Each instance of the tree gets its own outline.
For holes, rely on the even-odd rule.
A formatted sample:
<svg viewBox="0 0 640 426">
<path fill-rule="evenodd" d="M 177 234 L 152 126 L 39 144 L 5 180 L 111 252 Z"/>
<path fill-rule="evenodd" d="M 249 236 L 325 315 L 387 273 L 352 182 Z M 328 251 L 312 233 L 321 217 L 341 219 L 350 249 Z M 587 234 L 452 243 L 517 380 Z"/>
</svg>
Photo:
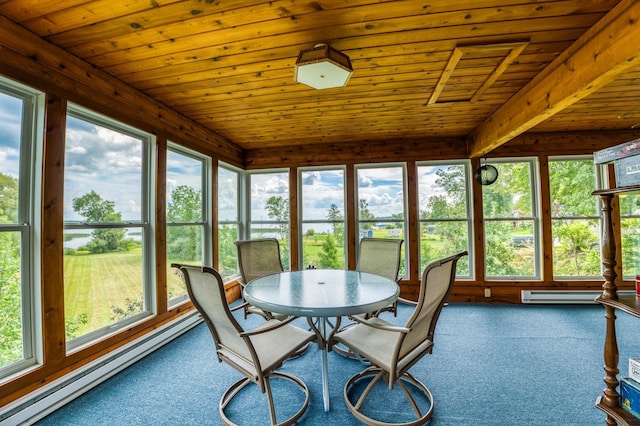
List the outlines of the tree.
<svg viewBox="0 0 640 426">
<path fill-rule="evenodd" d="M 202 235 L 202 230 L 201 226 L 167 226 L 167 250 L 170 257 L 182 261 L 193 261 L 200 260 L 202 255 L 201 247 Z M 177 187 L 171 192 L 167 210 L 167 222 L 184 223 L 197 223 L 202 222 L 202 204 L 200 192 L 186 185 L 182 185 Z"/>
<path fill-rule="evenodd" d="M 322 251 L 318 253 L 319 261 L 318 266 L 321 268 L 331 268 L 335 269 L 340 267 L 340 262 L 338 258 L 337 249 L 335 241 L 331 235 L 328 235 L 325 241 L 322 246 Z"/>
<path fill-rule="evenodd" d="M 22 327 L 20 277 L 20 244 L 19 237 L 16 232 L 0 232 L 0 349 L 0 367 L 4 366 L 22 359 L 22 338 L 23 332 Z M 17 210 L 18 179 L 0 173 L 0 223 L 14 223 L 18 221 Z"/>
<path fill-rule="evenodd" d="M 581 255 L 591 250 L 599 242 L 598 238 L 589 227 L 587 223 L 575 221 L 570 221 L 568 224 L 556 227 L 554 234 L 559 239 L 561 246 L 556 248 L 559 250 L 563 248 L 568 252 L 573 260 L 573 268 L 569 268 L 564 274 L 560 270 L 556 270 L 556 267 L 560 269 L 559 265 L 554 265 L 554 273 L 557 275 L 574 275 L 578 276 L 585 275 L 597 275 L 599 272 L 599 264 L 594 265 L 584 264 L 581 257 L 585 257 L 587 261 L 590 257 Z"/>
<path fill-rule="evenodd" d="M 281 240 L 286 240 L 288 235 L 289 207 L 288 203 L 282 196 L 272 196 L 267 201 L 265 207 L 269 218 L 278 222 L 278 227 Z"/>
<path fill-rule="evenodd" d="M 368 202 L 364 199 L 359 199 L 359 216 L 360 220 L 365 221 L 370 221 L 376 219 L 375 215 L 370 212 L 368 208 Z M 367 222 L 359 224 L 361 229 L 372 229 L 374 223 L 365 223 Z"/>
<path fill-rule="evenodd" d="M 426 263 L 430 260 L 439 258 L 455 252 L 467 249 L 468 243 L 466 229 L 461 231 L 460 226 L 465 226 L 466 221 L 448 221 L 456 218 L 465 219 L 467 215 L 466 208 L 466 193 L 465 168 L 461 165 L 451 165 L 444 169 L 437 169 L 436 174 L 436 185 L 444 189 L 445 195 L 438 194 L 429 196 L 426 202 L 425 209 L 420 212 L 422 219 L 431 220 L 430 225 L 433 225 L 433 238 L 422 246 L 422 260 Z M 459 263 L 460 270 L 467 267 L 464 258 Z"/>
<path fill-rule="evenodd" d="M 338 241 L 342 241 L 344 237 L 344 218 L 342 214 L 335 203 L 332 203 L 329 208 L 327 215 L 327 219 L 332 222 L 332 231 L 334 238 Z"/>
<path fill-rule="evenodd" d="M 202 204 L 200 191 L 185 185 L 180 185 L 173 190 L 170 195 L 170 200 L 168 204 L 167 217 L 168 222 L 202 222 Z"/>
<path fill-rule="evenodd" d="M 289 230 L 289 205 L 287 200 L 280 196 L 272 196 L 267 201 L 265 205 L 265 209 L 269 218 L 277 222 L 278 237 L 281 242 L 281 254 L 283 265 L 289 265 L 289 248 L 288 244 L 282 244 L 283 242 L 288 240 Z"/>
<path fill-rule="evenodd" d="M 218 227 L 218 241 L 217 243 L 219 259 L 219 269 L 222 276 L 228 276 L 236 272 L 237 272 L 237 251 L 233 241 L 238 240 L 238 235 L 237 226 L 229 224 L 225 224 Z"/>
<path fill-rule="evenodd" d="M 121 213 L 115 211 L 115 203 L 112 201 L 104 200 L 94 191 L 72 200 L 72 207 L 78 214 L 84 217 L 88 223 L 122 223 Z M 97 229 L 92 232 L 92 238 L 86 247 L 91 253 L 104 253 L 125 250 L 130 246 L 125 240 L 126 231 L 120 227 L 116 229 Z"/>
<path fill-rule="evenodd" d="M 2 218 L 2 223 L 16 223 L 18 219 L 17 215 L 18 213 L 18 182 L 16 178 L 0 173 L 0 218 Z"/>
<path fill-rule="evenodd" d="M 581 161 L 549 161 L 549 172 L 551 207 L 553 222 L 553 237 L 558 244 L 554 248 L 554 274 L 568 276 L 596 276 L 600 274 L 600 259 L 598 247 L 599 235 L 599 229 L 596 219 L 583 219 L 597 215 L 597 199 L 590 194 L 595 187 L 595 175 L 592 161 L 585 160 Z M 623 249 L 623 264 L 624 258 L 629 252 Z M 620 205 L 622 210 L 625 201 L 621 200 Z"/>
</svg>

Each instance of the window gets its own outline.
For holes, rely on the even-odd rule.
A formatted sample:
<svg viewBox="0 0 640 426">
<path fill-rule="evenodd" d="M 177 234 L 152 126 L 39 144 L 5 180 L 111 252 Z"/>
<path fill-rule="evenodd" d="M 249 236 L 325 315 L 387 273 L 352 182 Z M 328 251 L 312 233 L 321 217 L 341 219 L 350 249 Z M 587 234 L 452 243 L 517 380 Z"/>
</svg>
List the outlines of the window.
<svg viewBox="0 0 640 426">
<path fill-rule="evenodd" d="M 346 264 L 345 257 L 345 233 L 346 229 L 345 208 L 345 168 L 335 169 L 314 168 L 316 169 L 299 169 L 301 220 L 301 264 L 304 268 L 310 265 L 320 268 L 344 269 Z"/>
<path fill-rule="evenodd" d="M 374 166 L 356 166 L 356 173 L 357 183 L 356 187 L 357 213 L 357 222 L 359 233 L 359 239 L 364 237 L 405 239 L 406 231 L 406 200 L 405 193 L 406 169 L 404 165 L 378 165 Z M 406 250 L 407 244 L 404 244 L 399 276 L 406 276 Z"/>
<path fill-rule="evenodd" d="M 4 377 L 37 363 L 38 308 L 35 303 L 39 279 L 36 275 L 39 257 L 34 226 L 39 226 L 39 218 L 35 212 L 39 211 L 40 189 L 38 184 L 40 180 L 42 121 L 38 119 L 37 111 L 42 110 L 42 97 L 39 92 L 0 78 L 0 113 L 3 125 L 0 129 L 0 376 Z"/>
<path fill-rule="evenodd" d="M 553 264 L 554 278 L 595 278 L 601 275 L 600 241 L 598 205 L 598 199 L 591 195 L 596 186 L 596 178 L 594 165 L 592 159 L 552 159 L 549 163 L 549 174 L 553 245 Z"/>
<path fill-rule="evenodd" d="M 466 250 L 471 253 L 472 218 L 470 212 L 470 195 L 467 183 L 470 179 L 469 166 L 468 162 L 454 163 L 429 163 L 419 164 L 417 170 L 418 177 L 420 234 L 420 271 L 423 271 L 429 262 Z M 457 277 L 471 277 L 471 273 L 468 259 L 474 256 L 465 256 L 457 263 Z"/>
<path fill-rule="evenodd" d="M 208 177 L 210 173 L 210 161 L 205 157 L 171 144 L 167 154 L 167 239 L 167 255 L 168 281 L 167 286 L 169 306 L 173 306 L 180 302 L 188 299 L 185 283 L 170 266 L 172 262 L 197 265 L 204 265 L 211 258 L 209 248 L 211 239 L 209 229 L 210 215 L 205 207 L 209 205 L 208 201 L 209 187 Z"/>
<path fill-rule="evenodd" d="M 537 182 L 535 160 L 503 160 L 491 163 L 498 169 L 499 175 L 497 181 L 491 185 L 482 187 L 485 245 L 485 272 L 487 277 L 502 279 L 518 277 L 519 278 L 540 279 L 540 256 L 538 202 L 535 182 Z"/>
<path fill-rule="evenodd" d="M 64 222 L 65 244 L 64 258 L 65 322 L 68 349 L 73 349 L 96 338 L 120 329 L 153 312 L 153 282 L 154 248 L 152 217 L 155 207 L 152 203 L 151 177 L 157 175 L 152 169 L 152 141 L 149 135 L 70 104 L 68 112 L 66 133 Z"/>
<path fill-rule="evenodd" d="M 289 269 L 289 222 L 290 218 L 289 195 L 289 172 L 284 172 L 273 171 L 260 173 L 258 172 L 249 174 L 250 196 L 248 201 L 250 216 L 248 238 L 277 238 L 280 244 L 281 256 L 284 270 Z"/>
<path fill-rule="evenodd" d="M 237 251 L 233 241 L 240 239 L 241 219 L 241 191 L 242 173 L 238 170 L 232 168 L 226 165 L 220 164 L 218 168 L 218 194 L 217 198 L 218 216 L 218 243 L 217 241 L 219 263 L 218 270 L 223 278 L 229 278 L 239 273 L 238 272 Z"/>
<path fill-rule="evenodd" d="M 624 279 L 633 280 L 635 276 L 640 275 L 640 195 L 627 194 L 618 197 L 620 206 L 621 220 L 622 266 L 622 274 Z"/>
</svg>

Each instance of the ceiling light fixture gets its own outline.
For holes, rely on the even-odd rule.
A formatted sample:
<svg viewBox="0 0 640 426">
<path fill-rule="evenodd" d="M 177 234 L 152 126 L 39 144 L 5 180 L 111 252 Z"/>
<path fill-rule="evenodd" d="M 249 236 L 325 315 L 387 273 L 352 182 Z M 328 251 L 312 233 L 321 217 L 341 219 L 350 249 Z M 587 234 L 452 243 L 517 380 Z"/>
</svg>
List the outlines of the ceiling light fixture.
<svg viewBox="0 0 640 426">
<path fill-rule="evenodd" d="M 295 81 L 319 90 L 322 89 L 341 87 L 346 85 L 353 71 L 352 65 L 348 56 L 326 44 L 322 43 L 315 46 L 313 48 L 300 51 L 298 58 L 295 65 Z"/>
</svg>

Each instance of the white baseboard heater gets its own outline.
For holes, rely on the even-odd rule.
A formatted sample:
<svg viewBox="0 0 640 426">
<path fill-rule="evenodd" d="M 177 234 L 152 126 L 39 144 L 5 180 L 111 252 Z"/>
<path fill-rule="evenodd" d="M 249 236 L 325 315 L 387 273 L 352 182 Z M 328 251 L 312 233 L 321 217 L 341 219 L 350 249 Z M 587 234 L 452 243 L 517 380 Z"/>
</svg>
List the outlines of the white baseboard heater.
<svg viewBox="0 0 640 426">
<path fill-rule="evenodd" d="M 595 303 L 594 300 L 603 292 L 599 291 L 557 290 L 521 290 L 521 303 L 540 304 L 586 304 Z M 618 295 L 631 294 L 635 294 L 635 291 L 618 291 Z"/>
<path fill-rule="evenodd" d="M 202 322 L 200 314 L 195 310 L 130 343 L 68 374 L 5 406 L 0 409 L 0 425 L 30 425 L 37 421 L 126 368 L 150 353 Z"/>
</svg>

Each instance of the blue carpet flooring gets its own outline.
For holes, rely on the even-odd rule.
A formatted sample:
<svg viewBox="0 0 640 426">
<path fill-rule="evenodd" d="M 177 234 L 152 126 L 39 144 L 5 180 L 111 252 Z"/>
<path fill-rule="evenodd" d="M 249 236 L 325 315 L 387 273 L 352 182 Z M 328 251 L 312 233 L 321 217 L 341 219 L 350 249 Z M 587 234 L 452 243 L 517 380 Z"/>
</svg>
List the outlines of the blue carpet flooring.
<svg viewBox="0 0 640 426">
<path fill-rule="evenodd" d="M 594 407 L 595 399 L 604 389 L 603 348 L 605 328 L 604 309 L 598 305 L 485 305 L 451 304 L 444 309 L 437 327 L 433 354 L 426 356 L 410 371 L 430 388 L 435 400 L 435 412 L 429 424 L 433 426 L 488 425 L 546 425 L 604 425 L 605 415 Z M 240 378 L 239 373 L 215 358 L 211 336 L 202 324 L 38 422 L 39 426 L 62 425 L 219 425 L 218 402 L 225 389 Z M 299 423 L 307 425 L 354 425 L 359 423 L 348 411 L 343 400 L 343 385 L 349 377 L 363 369 L 361 363 L 329 353 L 331 412 L 323 410 L 320 371 L 320 353 L 314 344 L 303 356 L 286 362 L 282 370 L 300 377 L 309 386 L 311 397 L 309 408 Z M 618 337 L 621 375 L 627 375 L 628 357 L 640 357 L 639 323 L 622 312 L 618 316 Z M 247 390 L 240 404 L 229 408 L 239 423 L 251 425 L 264 424 L 267 415 L 263 395 Z M 288 408 L 296 405 L 296 396 L 288 393 L 286 387 L 273 384 L 278 405 Z M 392 412 L 396 409 L 392 401 L 381 398 L 380 406 Z M 401 305 L 401 312 L 395 321 L 402 322 L 411 309 Z M 252 318 L 243 323 L 248 330 L 260 320 Z"/>
</svg>

